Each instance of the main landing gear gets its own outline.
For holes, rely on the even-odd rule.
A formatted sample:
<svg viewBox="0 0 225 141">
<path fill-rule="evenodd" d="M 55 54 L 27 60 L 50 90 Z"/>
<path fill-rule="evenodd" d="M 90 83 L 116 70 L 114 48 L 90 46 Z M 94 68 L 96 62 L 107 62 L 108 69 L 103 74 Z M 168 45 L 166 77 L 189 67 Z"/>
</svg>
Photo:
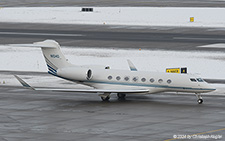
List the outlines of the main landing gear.
<svg viewBox="0 0 225 141">
<path fill-rule="evenodd" d="M 110 97 L 111 96 L 106 96 L 108 97 L 101 97 L 102 101 L 109 101 Z"/>
<path fill-rule="evenodd" d="M 196 97 L 198 98 L 197 102 L 199 103 L 197 104 L 202 104 L 203 102 L 203 101 L 202 97 L 200 93 L 196 93 Z"/>
<path fill-rule="evenodd" d="M 126 94 L 119 93 L 117 94 L 118 100 L 125 100 Z"/>
<path fill-rule="evenodd" d="M 105 93 L 103 94 L 99 94 L 100 98 L 101 96 L 102 101 L 106 101 L 105 102 L 109 101 L 110 98 L 110 94 L 112 93 Z M 118 100 L 125 100 L 126 94 L 120 93 L 117 94 Z"/>
<path fill-rule="evenodd" d="M 106 93 L 102 94 L 99 94 L 100 98 L 101 96 L 102 101 L 109 101 L 110 97 L 110 93 Z"/>
</svg>

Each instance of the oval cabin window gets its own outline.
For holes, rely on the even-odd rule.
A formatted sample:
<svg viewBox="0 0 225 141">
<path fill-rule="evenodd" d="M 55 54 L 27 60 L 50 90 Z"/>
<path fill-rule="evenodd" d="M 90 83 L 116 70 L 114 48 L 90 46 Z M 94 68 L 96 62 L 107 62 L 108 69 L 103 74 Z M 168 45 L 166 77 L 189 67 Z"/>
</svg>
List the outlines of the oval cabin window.
<svg viewBox="0 0 225 141">
<path fill-rule="evenodd" d="M 121 78 L 120 76 L 117 76 L 116 79 L 117 80 L 119 81 Z"/>
<path fill-rule="evenodd" d="M 108 76 L 108 79 L 111 80 L 112 78 L 112 76 Z"/>
<path fill-rule="evenodd" d="M 136 82 L 138 81 L 138 77 L 133 77 L 133 81 Z"/>
<path fill-rule="evenodd" d="M 169 84 L 172 82 L 169 78 L 167 81 L 168 85 Z"/>
<path fill-rule="evenodd" d="M 125 77 L 124 80 L 127 81 L 129 80 L 129 77 Z"/>
<path fill-rule="evenodd" d="M 153 77 L 152 79 L 151 77 L 150 82 L 153 83 L 154 81 Z"/>
<path fill-rule="evenodd" d="M 164 81 L 161 79 L 159 79 L 158 82 L 161 83 Z"/>
<path fill-rule="evenodd" d="M 142 78 L 141 81 L 144 82 L 146 81 L 146 78 Z"/>
</svg>

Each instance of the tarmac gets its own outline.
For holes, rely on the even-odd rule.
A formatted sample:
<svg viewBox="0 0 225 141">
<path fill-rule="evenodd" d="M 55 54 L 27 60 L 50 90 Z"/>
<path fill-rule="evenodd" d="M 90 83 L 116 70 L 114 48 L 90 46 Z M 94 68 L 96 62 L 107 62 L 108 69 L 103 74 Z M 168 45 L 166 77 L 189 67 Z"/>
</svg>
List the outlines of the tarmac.
<svg viewBox="0 0 225 141">
<path fill-rule="evenodd" d="M 195 28 L 173 27 L 159 27 L 137 26 L 119 26 L 97 25 L 71 25 L 43 24 L 14 23 L 13 23 L 0 23 L 0 44 L 12 44 L 31 43 L 48 39 L 53 39 L 59 42 L 62 46 L 77 47 L 112 48 L 144 49 L 157 50 L 163 50 L 200 51 L 224 51 L 224 49 L 198 48 L 198 46 L 206 45 L 211 44 L 221 43 L 225 42 L 225 36 L 223 28 Z"/>
<path fill-rule="evenodd" d="M 97 141 L 101 140 L 108 141 L 126 140 L 133 141 L 157 141 L 162 140 L 166 141 L 179 140 L 177 137 L 183 138 L 183 140 L 204 140 L 200 137 L 208 138 L 205 140 L 224 140 L 225 134 L 225 101 L 225 96 L 216 96 L 220 93 L 224 94 L 224 90 L 216 91 L 209 96 L 203 96 L 204 104 L 198 105 L 196 96 L 161 93 L 155 95 L 137 96 L 128 96 L 125 101 L 118 101 L 116 95 L 112 95 L 110 102 L 102 102 L 97 94 L 75 93 L 58 93 L 46 91 L 39 92 L 25 89 L 21 86 L 9 86 L 2 82 L 4 78 L 17 72 L 1 72 L 0 97 L 0 140 L 5 141 L 35 141 L 39 140 L 58 141 L 72 141 L 76 140 L 83 141 Z M 151 50 L 176 50 L 213 51 L 210 49 L 199 49 L 197 46 L 217 43 L 225 41 L 224 29 L 218 28 L 196 28 L 162 27 L 140 27 L 118 26 L 59 25 L 34 24 L 0 23 L 0 44 L 26 43 L 30 43 L 47 39 L 55 39 L 60 42 L 62 46 L 85 47 L 112 48 L 143 48 Z M 19 72 L 20 75 L 34 76 L 39 78 L 44 77 L 52 77 L 44 73 L 28 72 Z M 73 37 L 65 36 L 65 34 L 73 34 L 85 35 L 80 37 Z M 29 36 L 21 33 L 30 33 Z M 42 36 L 36 34 L 42 32 Z M 52 35 L 46 34 L 44 33 L 51 33 Z"/>
<path fill-rule="evenodd" d="M 223 0 L 203 0 L 205 1 L 199 0 L 159 0 L 161 1 L 153 0 L 137 0 L 139 1 L 131 0 L 81 0 L 38 0 L 40 1 L 32 0 L 27 1 L 21 0 L 3 0 L 0 2 L 0 6 L 3 7 L 51 7 L 74 6 L 91 7 L 95 6 L 99 7 L 225 7 L 225 4 Z"/>
<path fill-rule="evenodd" d="M 22 88 L 19 86 L 4 86 L 3 83 L 0 87 L 0 119 L 1 123 L 0 130 L 0 140 L 5 141 L 20 141 L 18 140 L 29 141 L 45 140 L 52 141 L 75 141 L 73 140 L 85 141 L 89 140 L 96 141 L 102 140 L 113 141 L 121 140 L 138 141 L 157 141 L 162 140 L 166 141 L 173 140 L 178 140 L 174 137 L 184 137 L 185 135 L 194 140 L 201 140 L 199 135 L 206 137 L 211 136 L 206 140 L 216 140 L 212 137 L 218 137 L 218 140 L 224 140 L 225 132 L 225 122 L 224 118 L 225 114 L 224 110 L 225 106 L 225 97 L 213 97 L 203 96 L 204 104 L 199 105 L 195 96 L 175 95 L 165 95 L 162 93 L 154 95 L 138 96 L 128 96 L 125 101 L 118 101 L 116 95 L 112 95 L 110 102 L 102 102 L 97 94 L 73 93 L 59 93 L 44 91 L 40 92 Z M 190 140 L 188 138 L 184 140 Z"/>
</svg>

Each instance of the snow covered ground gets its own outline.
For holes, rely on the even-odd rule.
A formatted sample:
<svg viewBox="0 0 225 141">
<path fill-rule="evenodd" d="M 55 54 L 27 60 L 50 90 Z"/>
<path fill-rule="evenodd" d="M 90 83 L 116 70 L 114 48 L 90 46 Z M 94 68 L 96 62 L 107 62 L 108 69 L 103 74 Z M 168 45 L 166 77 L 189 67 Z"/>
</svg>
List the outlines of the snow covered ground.
<svg viewBox="0 0 225 141">
<path fill-rule="evenodd" d="M 198 27 L 225 27 L 225 8 L 205 8 L 165 7 L 93 7 L 94 11 L 92 12 L 81 12 L 81 7 L 22 7 L 18 8 L 14 7 L 12 8 L 0 8 L 0 22 L 15 22 L 38 23 L 45 23 L 52 24 L 50 23 L 67 24 L 96 24 L 105 25 L 103 24 L 112 25 L 128 25 L 151 26 L 175 26 Z M 194 17 L 194 22 L 190 22 L 190 17 Z"/>
<path fill-rule="evenodd" d="M 201 74 L 205 78 L 210 78 L 225 79 L 225 72 L 224 74 L 225 66 L 225 54 L 221 52 L 205 52 L 199 51 L 195 52 L 191 51 L 178 51 L 152 50 L 148 50 L 142 49 L 141 51 L 137 49 L 110 49 L 90 48 L 68 47 L 62 47 L 62 50 L 71 63 L 79 65 L 108 65 L 115 69 L 121 69 L 128 70 L 129 68 L 127 63 L 127 59 L 131 60 L 139 70 L 146 71 L 152 71 L 165 72 L 165 68 L 182 67 L 188 67 L 188 73 L 197 73 Z M 47 71 L 47 68 L 44 59 L 42 55 L 41 49 L 37 48 L 18 47 L 0 46 L 0 70 L 25 71 L 39 71 L 43 72 Z"/>
</svg>

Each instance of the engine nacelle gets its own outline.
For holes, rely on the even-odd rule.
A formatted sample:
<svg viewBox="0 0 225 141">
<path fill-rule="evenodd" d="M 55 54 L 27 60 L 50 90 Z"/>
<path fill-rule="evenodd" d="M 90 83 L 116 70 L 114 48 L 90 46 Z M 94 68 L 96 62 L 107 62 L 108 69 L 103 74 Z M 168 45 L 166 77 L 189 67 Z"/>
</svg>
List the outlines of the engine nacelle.
<svg viewBox="0 0 225 141">
<path fill-rule="evenodd" d="M 87 80 L 91 80 L 93 76 L 93 72 L 90 68 L 84 67 L 69 67 L 67 68 L 63 68 L 58 70 L 57 73 L 60 76 L 68 79 L 82 81 Z"/>
</svg>

